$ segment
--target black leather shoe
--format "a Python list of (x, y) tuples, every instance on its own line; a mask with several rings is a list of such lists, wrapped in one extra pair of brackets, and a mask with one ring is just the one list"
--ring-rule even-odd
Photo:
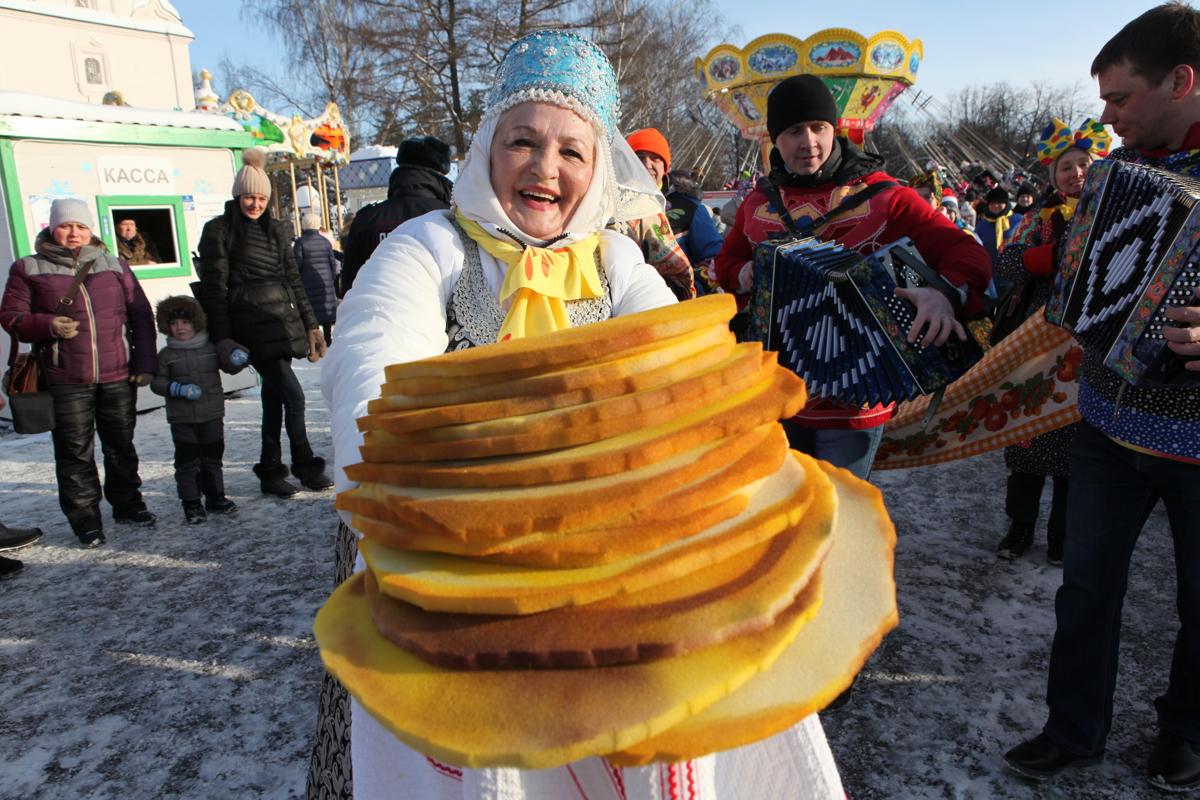
[(1162, 733), (1158, 737), (1148, 761), (1147, 769), (1148, 781), (1153, 787), (1172, 792), (1190, 792), (1200, 790), (1200, 747), (1181, 737), (1170, 734)]
[(1103, 759), (1103, 754), (1083, 756), (1072, 753), (1060, 747), (1043, 733), (1011, 749), (1003, 756), (1009, 767), (1019, 774), (1037, 780), (1044, 780), (1057, 774), (1067, 767), (1077, 767), (1098, 764)]
[(150, 512), (145, 508), (119, 513), (114, 511), (113, 517), (115, 522), (146, 527), (154, 526), (156, 522), (156, 516)]
[(42, 538), (43, 532), (38, 528), (13, 528), (0, 524), (0, 552), (17, 549), (31, 544)]
[(78, 538), (82, 547), (87, 548), (93, 548), (101, 546), (106, 543), (106, 538), (101, 530), (93, 530), (78, 534)]
[(0, 580), (2, 580), (13, 577), (23, 571), (25, 565), (19, 560), (0, 556)]

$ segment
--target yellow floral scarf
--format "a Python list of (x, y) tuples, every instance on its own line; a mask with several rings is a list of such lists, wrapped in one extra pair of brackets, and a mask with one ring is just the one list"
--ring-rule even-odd
[(595, 252), (599, 244), (599, 235), (595, 234), (561, 248), (522, 247), (516, 243), (497, 239), (473, 221), (456, 211), (455, 218), (460, 227), (487, 253), (508, 266), (498, 299), (502, 305), (511, 298), (511, 304), (498, 334), (497, 341), (543, 334), (572, 327), (566, 309), (566, 301), (598, 298), (602, 290), (595, 262)]

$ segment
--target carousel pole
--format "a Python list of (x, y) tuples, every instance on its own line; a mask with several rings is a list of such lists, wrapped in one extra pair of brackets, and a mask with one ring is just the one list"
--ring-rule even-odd
[(293, 159), (289, 156), (288, 160), (291, 186), (292, 210), (293, 221), (295, 233), (298, 235), (300, 231), (300, 224), (297, 196), (297, 187), (295, 171), (295, 165)]
[(319, 157), (315, 157), (315, 165), (319, 195), (321, 199), (321, 212), (323, 228), (329, 231), (329, 219), (327, 197), (327, 186), (321, 162)]
[(275, 185), (277, 183), (276, 178), (278, 171), (276, 171), (271, 174), (272, 193), (273, 215), (276, 220), (281, 219), (282, 209), (280, 198), (280, 193)]
[(312, 183), (312, 175), (306, 175), (306, 184), (309, 191), (308, 196), (310, 205), (309, 206), (309, 212), (311, 213), (312, 209), (314, 190)]
[(341, 198), (340, 183), (340, 168), (336, 161), (333, 164), (333, 170), (335, 194), (335, 200), (337, 207), (337, 213), (338, 229), (339, 235), (344, 222), (345, 217)]

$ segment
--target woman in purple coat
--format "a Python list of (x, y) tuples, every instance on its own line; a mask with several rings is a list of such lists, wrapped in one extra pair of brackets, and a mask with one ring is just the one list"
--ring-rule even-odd
[[(55, 422), (53, 440), (60, 505), (84, 548), (105, 544), (100, 507), (101, 488), (94, 458), (94, 435), (99, 433), (105, 464), (104, 496), (112, 507), (114, 521), (146, 526), (156, 523), (142, 499), (134, 436), (136, 388), (150, 383), (156, 368), (155, 331), (150, 305), (127, 262), (108, 252), (104, 244), (91, 233), (94, 228), (91, 211), (84, 201), (67, 197), (52, 203), (49, 226), (35, 239), (35, 254), (16, 261), (11, 267), (0, 308), (0, 326), (23, 341), (40, 345), (43, 373), (54, 400)], [(59, 307), (79, 270), (90, 264), (86, 277), (64, 310)]]

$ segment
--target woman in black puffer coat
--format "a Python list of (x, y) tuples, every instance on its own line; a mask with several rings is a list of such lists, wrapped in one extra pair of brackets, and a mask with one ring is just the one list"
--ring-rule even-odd
[(270, 182), (263, 168), (266, 154), (254, 148), (243, 153), (243, 168), (238, 172), (233, 185), (234, 199), (226, 203), (225, 213), (205, 224), (199, 245), (200, 300), (208, 317), (211, 338), (221, 347), (226, 340), (234, 340), (250, 350), (251, 363), (262, 377), (263, 424), (261, 456), (254, 468), (264, 493), (287, 497), (300, 490), (287, 479), (288, 471), (281, 461), (281, 428), (286, 424), (291, 453), (291, 471), (305, 487), (318, 492), (334, 485), (325, 473), (325, 461), (314, 455), (306, 434), (304, 393), (291, 367), (291, 358), (308, 357), (313, 363), (325, 355), (326, 346), (316, 318), (306, 296), (292, 254), (289, 232), (269, 214)]

